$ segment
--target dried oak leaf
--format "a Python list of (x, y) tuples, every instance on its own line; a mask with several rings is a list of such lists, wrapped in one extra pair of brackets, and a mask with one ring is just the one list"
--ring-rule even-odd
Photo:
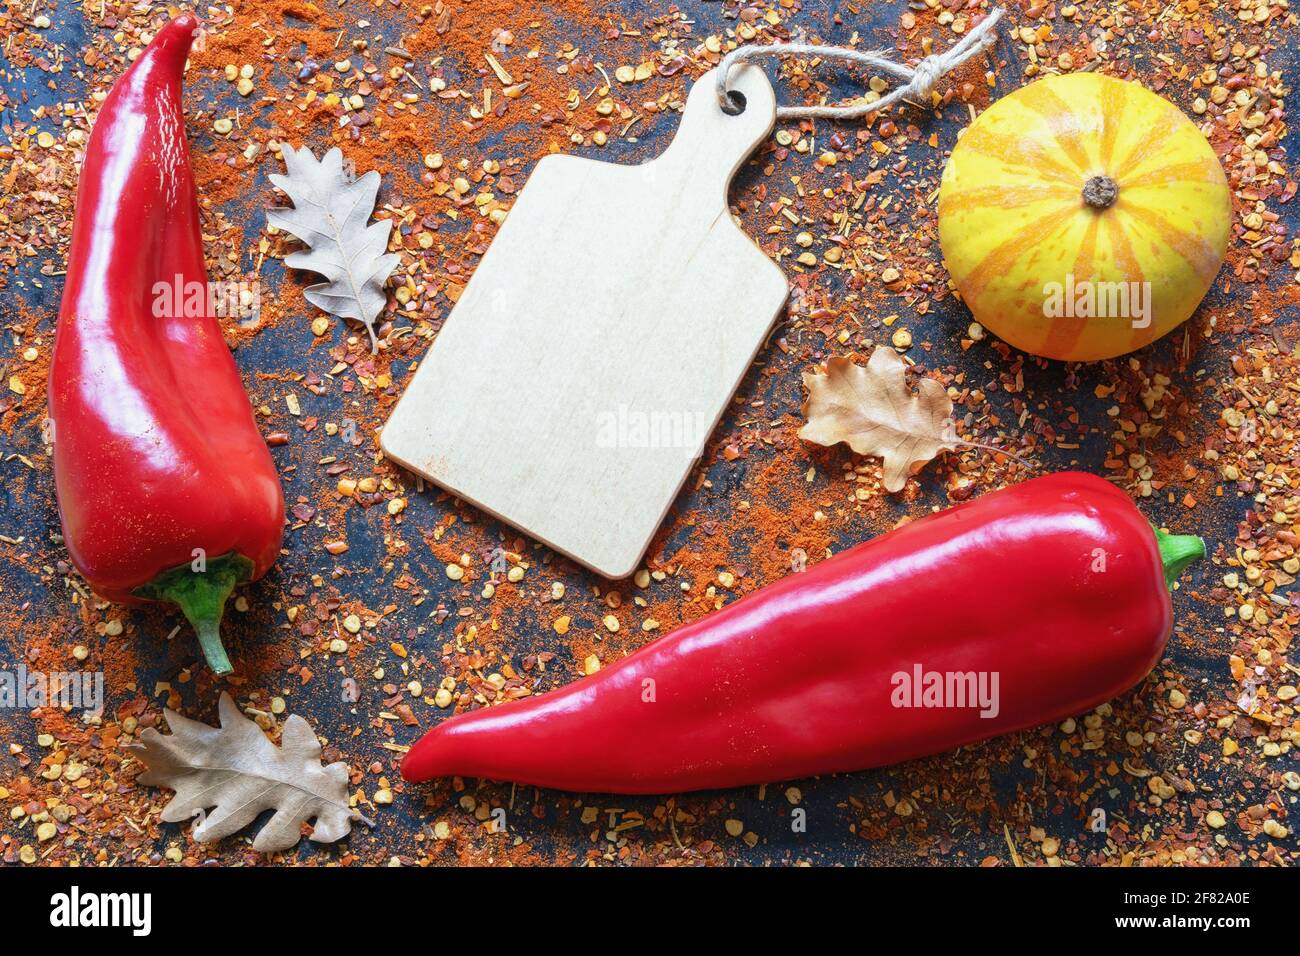
[(220, 727), (213, 727), (184, 717), (169, 709), (164, 712), (172, 734), (164, 736), (151, 727), (141, 732), (139, 744), (131, 747), (148, 769), (136, 779), (142, 784), (172, 789), (176, 793), (161, 814), (164, 822), (181, 822), (197, 816), (201, 819), (192, 829), (196, 841), (213, 843), (244, 828), (266, 809), (276, 811), (258, 833), (252, 848), (264, 853), (287, 849), (299, 843), (301, 823), (315, 819), (311, 840), (321, 843), (335, 842), (350, 833), (352, 819), (364, 819), (348, 805), (348, 770), (342, 761), (322, 767), (320, 743), (307, 721), (294, 714), (285, 722), (279, 748), (270, 741), (256, 723), (242, 714), (228, 693), (222, 693), (219, 703)]
[(370, 223), (380, 182), (379, 173), (371, 171), (356, 179), (344, 167), (342, 153), (336, 146), (318, 160), (307, 146), (296, 150), (287, 143), (281, 147), (288, 175), (271, 174), (270, 181), (292, 199), (293, 207), (267, 209), (267, 220), (272, 226), (293, 234), (309, 247), (285, 257), (286, 266), (320, 273), (328, 281), (307, 287), (303, 292), (308, 301), (330, 314), (359, 321), (366, 326), (374, 353), (379, 348), (373, 325), (386, 304), (385, 283), (401, 257), (386, 251), (392, 223), (386, 219)]
[(904, 360), (890, 348), (877, 347), (864, 368), (846, 357), (831, 357), (824, 373), (813, 369), (802, 376), (809, 395), (803, 409), (807, 422), (798, 432), (799, 438), (829, 447), (844, 441), (858, 454), (882, 458), (884, 486), (888, 492), (901, 491), (914, 467), (932, 460), (941, 450), (954, 450), (958, 443), (951, 418), (952, 404), (943, 386), (933, 379), (920, 378), (915, 395), (906, 382)]

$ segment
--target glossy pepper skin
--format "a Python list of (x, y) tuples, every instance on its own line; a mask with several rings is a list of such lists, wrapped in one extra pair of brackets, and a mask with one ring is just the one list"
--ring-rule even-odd
[[(901, 762), (1085, 711), (1138, 683), (1156, 663), (1171, 632), (1172, 608), (1166, 580), (1204, 550), (1199, 537), (1165, 535), (1163, 544), (1126, 494), (1096, 476), (1063, 472), (1011, 487), (913, 522), (777, 582), (666, 636), (591, 676), (552, 692), (457, 716), (433, 728), (406, 754), (401, 773), (412, 782), (455, 773), (569, 790), (621, 793), (667, 793), (791, 779)], [(896, 673), (912, 673), (918, 663), (927, 672), (999, 672), (997, 716), (983, 719), (977, 708), (900, 708), (891, 703)]]
[[(49, 386), (55, 478), (64, 537), (74, 564), (100, 596), (123, 603), (149, 599), (176, 601), (197, 628), (208, 662), (219, 673), (231, 670), (217, 634), (221, 610), (234, 583), (262, 576), (279, 554), (284, 516), (282, 492), (271, 455), (256, 426), (238, 371), (208, 302), (199, 212), (182, 114), (181, 87), (184, 66), (199, 21), (184, 14), (169, 22), (111, 89), (96, 120), (83, 162)], [(161, 296), (162, 285), (203, 295)], [(203, 556), (202, 574), (191, 570)]]

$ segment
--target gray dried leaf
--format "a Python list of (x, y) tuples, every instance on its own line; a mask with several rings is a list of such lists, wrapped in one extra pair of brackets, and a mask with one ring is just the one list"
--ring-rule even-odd
[(192, 835), (198, 842), (213, 843), (240, 830), (269, 808), (276, 811), (258, 833), (252, 848), (264, 853), (287, 849), (299, 843), (301, 823), (314, 818), (312, 841), (329, 844), (349, 834), (352, 819), (365, 819), (348, 805), (348, 770), (343, 762), (321, 766), (321, 746), (308, 722), (294, 714), (285, 722), (279, 748), (270, 741), (256, 723), (242, 714), (228, 693), (222, 693), (219, 703), (220, 727), (213, 727), (184, 717), (168, 708), (165, 713), (171, 734), (164, 736), (151, 727), (141, 732), (139, 744), (131, 747), (148, 769), (136, 779), (142, 784), (175, 790), (175, 795), (162, 812), (164, 822), (181, 822), (198, 816)]
[(307, 244), (308, 249), (292, 253), (284, 260), (289, 267), (317, 272), (328, 281), (310, 286), (303, 292), (309, 302), (334, 315), (363, 322), (370, 336), (373, 353), (379, 347), (373, 325), (388, 300), (382, 287), (399, 261), (399, 255), (385, 252), (392, 223), (386, 220), (370, 223), (380, 182), (379, 173), (372, 171), (356, 179), (345, 170), (341, 150), (332, 148), (318, 161), (308, 147), (297, 149), (285, 144), (282, 149), (288, 175), (271, 174), (271, 182), (290, 197), (293, 207), (267, 209), (268, 223), (288, 232)]

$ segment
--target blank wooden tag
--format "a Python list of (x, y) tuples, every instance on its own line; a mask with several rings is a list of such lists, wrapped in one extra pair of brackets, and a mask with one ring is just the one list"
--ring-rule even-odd
[(735, 171), (775, 124), (774, 92), (760, 68), (733, 68), (729, 86), (744, 95), (744, 112), (728, 116), (716, 101), (712, 72), (694, 84), (674, 140), (661, 156), (641, 166), (620, 166), (560, 154), (541, 159), (382, 432), (380, 445), (390, 458), (610, 579), (632, 573), (785, 300), (788, 287), (783, 273), (734, 222), (727, 206), (727, 189)]

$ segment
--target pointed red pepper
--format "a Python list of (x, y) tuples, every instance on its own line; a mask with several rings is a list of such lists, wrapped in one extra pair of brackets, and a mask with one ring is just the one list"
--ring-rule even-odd
[(1184, 566), (1205, 552), (1201, 538), (1153, 531), (1126, 494), (1098, 476), (1066, 472), (1026, 482), (915, 521), (771, 585), (670, 634), (591, 676), (549, 693), (459, 715), (434, 727), (405, 755), (400, 772), (412, 782), (448, 775), (474, 776), (577, 791), (625, 793), (666, 793), (786, 780), (895, 763), (1085, 712), (1138, 683), (1158, 660), (1172, 629), (1170, 586)]
[(144, 599), (175, 602), (196, 628), (207, 662), (218, 675), (232, 670), (218, 635), (223, 605), (236, 583), (261, 577), (279, 555), (285, 509), (278, 476), (209, 300), (198, 207), (182, 113), (181, 84), (186, 59), (199, 24), (192, 15), (180, 15), (166, 25), (111, 89), (95, 123), (83, 162), (49, 386), (55, 479), (64, 536), (75, 566), (103, 598), (129, 603)]

